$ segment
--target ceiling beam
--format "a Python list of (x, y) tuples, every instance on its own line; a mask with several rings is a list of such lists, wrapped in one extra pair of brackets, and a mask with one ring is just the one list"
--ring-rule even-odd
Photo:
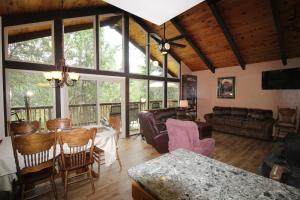
[(275, 25), (277, 37), (278, 45), (280, 52), (280, 54), (282, 62), (283, 65), (287, 65), (287, 59), (286, 52), (284, 46), (284, 39), (281, 24), (280, 20), (280, 16), (278, 6), (278, 1), (276, 0), (270, 0), (273, 17)]
[(232, 50), (242, 69), (245, 70), (246, 66), (245, 62), (241, 55), (237, 45), (233, 37), (230, 32), (228, 27), (225, 22), (224, 18), (223, 18), (219, 9), (217, 5), (215, 0), (207, 0), (207, 3), (210, 8), (220, 27)]
[(180, 25), (179, 20), (178, 18), (174, 18), (172, 19), (171, 20), (172, 24), (174, 25), (176, 29), (181, 33), (179, 34), (185, 35), (184, 39), (185, 39), (194, 50), (197, 54), (200, 57), (210, 70), (211, 72), (215, 73), (215, 68), (212, 64), (208, 59), (204, 53), (196, 44), (192, 39), (187, 33), (184, 28)]

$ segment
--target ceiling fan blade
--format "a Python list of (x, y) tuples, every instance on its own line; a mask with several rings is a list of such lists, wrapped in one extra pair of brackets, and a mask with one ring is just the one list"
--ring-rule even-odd
[(179, 35), (175, 37), (168, 39), (167, 41), (171, 42), (172, 41), (173, 41), (185, 38), (185, 37), (184, 33), (183, 35)]
[(180, 48), (182, 48), (186, 47), (186, 45), (172, 42), (169, 42), (172, 46)]
[(161, 43), (162, 41), (161, 37), (160, 37), (155, 33), (150, 33), (150, 34), (152, 37), (157, 43)]

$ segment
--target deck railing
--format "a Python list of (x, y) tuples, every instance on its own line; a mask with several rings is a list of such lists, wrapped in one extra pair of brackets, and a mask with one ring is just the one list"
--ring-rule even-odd
[[(31, 121), (36, 120), (41, 122), (41, 128), (45, 128), (45, 122), (53, 117), (53, 106), (35, 106), (29, 108), (29, 119), (27, 119), (27, 113), (25, 107), (12, 107), (11, 110), (12, 115), (10, 120), (13, 121), (18, 120), (18, 118), (22, 120), (29, 120)], [(72, 121), (73, 126), (80, 126), (92, 124), (97, 124), (97, 119), (96, 104), (77, 104), (75, 105), (69, 105), (69, 110), (71, 115)], [(100, 117), (108, 119), (110, 111), (112, 105), (120, 105), (120, 103), (100, 103), (99, 111)], [(130, 102), (130, 104), (138, 104), (138, 112), (142, 111), (147, 109), (147, 105), (146, 102)], [(168, 103), (169, 107), (174, 107), (178, 106), (178, 100), (169, 100)], [(159, 107), (162, 107), (162, 101), (150, 101), (150, 109), (152, 108), (152, 104), (159, 104)]]

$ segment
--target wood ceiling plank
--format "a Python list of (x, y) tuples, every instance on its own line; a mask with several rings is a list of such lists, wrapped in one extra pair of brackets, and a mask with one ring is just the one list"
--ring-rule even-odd
[[(15, 15), (27, 13), (41, 12), (50, 11), (60, 10), (61, 8), (61, 1), (59, 0), (1, 0), (0, 3), (0, 16)], [(82, 0), (63, 0), (64, 9), (82, 8), (89, 7), (94, 7), (107, 5), (107, 3), (101, 0), (88, 0), (90, 1)]]
[(296, 57), (300, 57), (300, 32), (295, 29), (295, 19), (296, 21), (295, 14), (295, 6), (297, 6), (298, 12), (298, 17), (300, 14), (300, 1), (298, 0), (287, 0), (289, 1), (284, 0), (280, 0), (279, 3), (279, 8), (281, 20), (282, 28), (284, 35), (284, 43), (286, 51), (287, 57), (290, 58)]
[(220, 0), (218, 3), (219, 8), (222, 10), (223, 16), (226, 21), (229, 28), (239, 47), (241, 54), (247, 63), (261, 62), (280, 58), (279, 51), (277, 45), (274, 41), (276, 41), (276, 31), (274, 25), (270, 3), (269, 1), (265, 0), (264, 1), (258, 0), (244, 1), (241, 4), (241, 0)]
[(215, 1), (211, 0), (207, 0), (206, 2), (207, 2), (210, 8), (218, 23), (223, 32), (223, 33), (227, 40), (232, 50), (240, 65), (243, 70), (245, 70), (246, 65), (241, 55), (238, 47), (236, 43), (234, 38), (232, 36), (224, 19), (223, 18), (221, 13)]
[[(203, 2), (184, 13), (178, 17), (181, 23), (184, 28), (188, 33), (192, 33), (191, 36), (195, 42), (197, 46), (201, 47), (203, 53), (204, 53), (216, 68), (221, 67), (225, 65), (236, 65), (237, 61), (220, 27), (212, 13), (206, 2)], [(226, 63), (220, 65), (219, 57), (220, 51), (224, 55), (226, 59)]]

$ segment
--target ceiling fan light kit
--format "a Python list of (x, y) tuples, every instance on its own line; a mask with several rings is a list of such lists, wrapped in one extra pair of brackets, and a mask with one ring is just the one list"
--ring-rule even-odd
[(166, 28), (164, 23), (163, 25), (163, 38), (159, 37), (157, 34), (153, 33), (151, 33), (152, 38), (158, 43), (158, 48), (162, 55), (163, 54), (168, 54), (168, 53), (170, 50), (171, 46), (173, 46), (179, 48), (183, 48), (187, 45), (176, 43), (174, 41), (182, 39), (186, 36), (184, 35), (179, 35), (169, 39), (167, 39), (165, 35), (166, 35)]

